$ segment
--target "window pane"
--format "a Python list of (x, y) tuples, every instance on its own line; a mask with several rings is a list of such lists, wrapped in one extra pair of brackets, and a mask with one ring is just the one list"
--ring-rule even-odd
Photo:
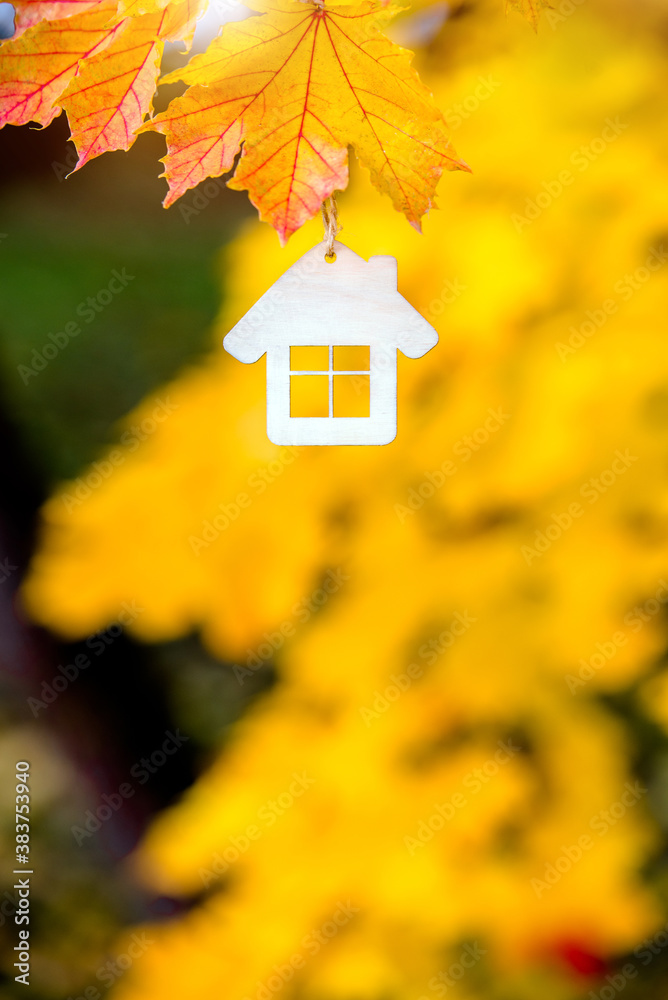
[(334, 375), (333, 380), (333, 417), (370, 417), (370, 388), (369, 375), (356, 375)]
[(325, 375), (291, 375), (290, 380), (290, 417), (329, 417), (329, 377)]
[(370, 355), (370, 350), (369, 346), (362, 346), (353, 345), (349, 346), (333, 346), (333, 366), (334, 370), (362, 371), (370, 371), (369, 359)]
[(329, 368), (329, 348), (326, 346), (298, 346), (290, 348), (290, 368), (294, 371), (327, 371)]

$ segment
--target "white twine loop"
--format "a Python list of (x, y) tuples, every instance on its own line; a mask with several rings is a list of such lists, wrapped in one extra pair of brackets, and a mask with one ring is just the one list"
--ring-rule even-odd
[(336, 202), (334, 196), (330, 196), (326, 201), (322, 203), (322, 213), (324, 229), (324, 239), (326, 246), (325, 259), (332, 264), (336, 259), (336, 255), (334, 251), (334, 244), (336, 237), (342, 228), (338, 222), (338, 214)]

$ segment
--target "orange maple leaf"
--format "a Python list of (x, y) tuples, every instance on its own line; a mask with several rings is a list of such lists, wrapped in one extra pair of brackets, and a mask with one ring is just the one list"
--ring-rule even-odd
[(381, 30), (392, 13), (385, 0), (367, 0), (356, 6), (326, 6), (325, 0), (255, 0), (259, 13), (240, 24), (228, 24), (205, 52), (164, 81), (183, 80), (189, 88), (158, 117), (148, 122), (165, 40), (191, 40), (196, 20), (209, 0), (16, 0), (18, 35), (2, 44), (0, 64), (0, 125), (37, 122), (45, 127), (64, 107), (79, 156), (76, 169), (106, 150), (129, 149), (140, 130), (164, 132), (168, 145), (164, 171), (170, 187), (166, 206), (207, 177), (229, 172), (241, 152), (230, 187), (247, 190), (261, 217), (275, 227), (282, 242), (317, 212), (324, 200), (348, 181), (348, 147), (352, 145), (376, 184), (417, 229), (432, 200), (442, 170), (468, 169), (451, 148), (443, 116), (411, 65), (412, 54), (390, 41)]
[(72, 139), (80, 156), (75, 171), (90, 159), (104, 152), (117, 149), (128, 150), (135, 140), (137, 131), (151, 107), (157, 83), (165, 39), (184, 36), (193, 32), (196, 7), (191, 0), (180, 3), (170, 3), (165, 10), (136, 17), (130, 16), (120, 22), (121, 30), (104, 50), (86, 59), (59, 99), (68, 117)]
[(422, 216), (432, 204), (435, 187), (443, 169), (468, 169), (451, 148), (443, 116), (410, 64), (412, 54), (390, 41), (379, 28), (389, 12), (370, 0), (357, 6), (329, 7), (320, 2), (301, 3), (296, 0), (273, 0), (252, 5), (265, 11), (238, 24), (228, 24), (202, 55), (196, 57), (184, 68), (164, 77), (166, 82), (181, 80), (191, 85), (167, 110), (142, 127), (165, 133), (168, 145), (164, 174), (170, 186), (166, 206), (207, 177), (229, 172), (240, 149), (241, 156), (230, 187), (248, 192), (262, 219), (273, 224), (282, 242), (318, 211), (324, 199), (347, 185), (347, 146), (352, 145), (378, 188), (392, 198), (394, 204), (418, 230)]
[(107, 23), (117, 4), (110, 0), (105, 3), (96, 3), (94, 9), (60, 20), (43, 20), (28, 29), (18, 38), (14, 38), (2, 44), (0, 64), (0, 124), (21, 125), (34, 120), (45, 127), (61, 112), (58, 99), (76, 72), (81, 60), (101, 52), (122, 30), (122, 24), (110, 29)]
[[(92, 9), (59, 20), (43, 19), (26, 29), (20, 36), (2, 44), (0, 66), (0, 123), (19, 125), (34, 120), (45, 126), (64, 108), (67, 112), (73, 140), (80, 155), (76, 170), (91, 158), (109, 150), (130, 148), (146, 115), (151, 110), (165, 39), (190, 38), (204, 0), (181, 0), (154, 14), (115, 20), (116, 2), (95, 2)], [(42, 13), (48, 15), (54, 12), (44, 3)], [(51, 6), (61, 8), (66, 4), (59, 3)]]
[(157, 34), (162, 14), (128, 19), (114, 41), (101, 52), (85, 60), (78, 74), (71, 81), (59, 100), (67, 114), (73, 139), (79, 156), (77, 170), (91, 158), (111, 149), (129, 149), (135, 138), (134, 131), (140, 127), (151, 104), (155, 92), (163, 45)]

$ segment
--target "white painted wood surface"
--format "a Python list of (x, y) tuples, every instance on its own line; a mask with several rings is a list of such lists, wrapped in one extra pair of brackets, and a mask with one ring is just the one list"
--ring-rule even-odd
[[(280, 445), (384, 445), (395, 439), (397, 423), (397, 349), (412, 359), (421, 357), (438, 343), (437, 331), (397, 292), (397, 261), (391, 256), (375, 256), (366, 261), (340, 242), (335, 244), (336, 261), (326, 262), (324, 242), (312, 248), (275, 283), (224, 338), (224, 348), (240, 362), (254, 363), (267, 354), (267, 432), (270, 440)], [(290, 417), (290, 346), (347, 346), (351, 345), (370, 347), (370, 415), (366, 417)], [(331, 409), (332, 376), (330, 372), (330, 415)]]

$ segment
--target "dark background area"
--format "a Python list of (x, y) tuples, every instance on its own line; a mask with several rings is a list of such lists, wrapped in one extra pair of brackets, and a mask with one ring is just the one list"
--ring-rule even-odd
[[(42, 953), (35, 979), (52, 986), (29, 991), (34, 997), (64, 997), (97, 982), (96, 974), (121, 925), (169, 916), (184, 904), (141, 895), (124, 863), (154, 813), (174, 800), (205, 766), (208, 752), (266, 680), (254, 677), (242, 690), (228, 667), (204, 653), (196, 638), (148, 648), (129, 640), (114, 623), (101, 637), (105, 652), (93, 656), (87, 641), (68, 646), (24, 620), (18, 592), (34, 543), (38, 508), (58, 482), (76, 475), (119, 437), (118, 423), (145, 395), (209, 349), (211, 323), (219, 307), (222, 281), (216, 254), (250, 213), (247, 199), (220, 186), (201, 212), (193, 194), (167, 211), (160, 206), (167, 184), (159, 178), (163, 139), (154, 135), (142, 135), (130, 152), (108, 154), (65, 179), (75, 160), (63, 115), (47, 129), (7, 127), (0, 134), (0, 560), (6, 560), (7, 576), (0, 588), (0, 732), (8, 737), (3, 768), (13, 776), (13, 743), (55, 757), (66, 778), (58, 791), (34, 798), (31, 848), (38, 872), (33, 889), (31, 932)], [(110, 308), (101, 311), (44, 369), (25, 380), (18, 368), (32, 365), (49, 338), (77, 318), (77, 306), (106, 287), (114, 270), (142, 278), (129, 283)], [(72, 832), (129, 778), (136, 793), (89, 837)], [(160, 748), (167, 732), (180, 732), (188, 741), (142, 784), (130, 778), (131, 768)], [(0, 946), (8, 957), (15, 942), (14, 893), (4, 870)], [(48, 705), (44, 691), (80, 653), (88, 654), (92, 665)], [(13, 794), (0, 808), (9, 843), (13, 828)], [(25, 995), (25, 989), (8, 976), (0, 986), (2, 997)], [(71, 979), (61, 977), (68, 959)], [(43, 967), (52, 954), (53, 970)]]

